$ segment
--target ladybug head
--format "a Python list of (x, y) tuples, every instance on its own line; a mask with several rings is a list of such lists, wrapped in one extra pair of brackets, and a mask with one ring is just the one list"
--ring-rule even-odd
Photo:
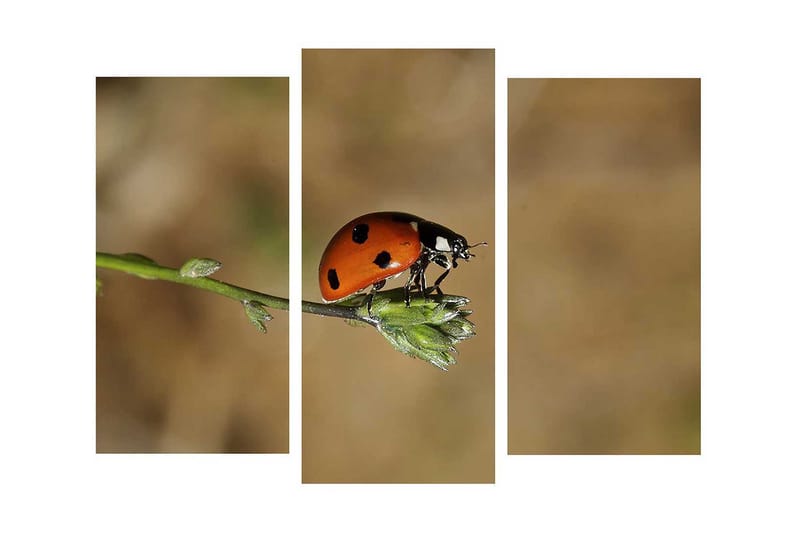
[(466, 239), (461, 235), (441, 225), (428, 221), (422, 221), (419, 225), (419, 229), (420, 239), (424, 247), (431, 251), (432, 254), (450, 255), (454, 267), (457, 266), (457, 259), (468, 260), (475, 255), (468, 251), (474, 247), (488, 244), (484, 242), (472, 245), (468, 244)]
[(469, 245), (464, 237), (458, 236), (452, 240), (451, 244), (453, 261), (455, 267), (456, 259), (463, 259), (467, 261), (476, 255), (469, 251), (471, 248), (488, 245), (488, 242), (482, 242), (471, 245)]

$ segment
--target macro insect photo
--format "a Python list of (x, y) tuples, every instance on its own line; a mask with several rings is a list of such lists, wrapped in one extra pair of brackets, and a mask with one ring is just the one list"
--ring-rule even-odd
[(307, 314), (303, 315), (303, 482), (493, 482), (494, 476), (494, 253), (491, 241), (494, 237), (494, 54), (492, 50), (303, 50), (303, 300), (353, 310), (349, 321)]
[[(267, 334), (258, 333), (267, 317), (264, 307), (238, 296), (245, 290), (214, 283), (209, 277), (272, 295), (288, 298), (288, 78), (96, 78), (97, 213), (96, 240), (98, 292), (96, 300), (96, 452), (288, 452), (288, 312), (270, 311), (275, 319), (266, 324)], [(186, 262), (191, 258), (211, 258)]]
[[(323, 253), (319, 267), (319, 283), (323, 301), (327, 303), (351, 301), (358, 319), (374, 326), (399, 351), (426, 361), (443, 370), (455, 363), (456, 344), (475, 335), (475, 325), (466, 318), (471, 311), (459, 308), (469, 302), (467, 298), (445, 298), (441, 285), (445, 277), (458, 266), (458, 260), (466, 261), (475, 256), (469, 249), (488, 243), (469, 245), (464, 237), (443, 226), (408, 213), (394, 212), (380, 212), (361, 216), (343, 226), (333, 237)], [(402, 290), (402, 303), (389, 292), (378, 294), (388, 281), (404, 274), (408, 276)], [(430, 286), (427, 281), (427, 268), (434, 264), (445, 269)], [(370, 291), (362, 298), (358, 297), (363, 290)], [(374, 305), (376, 296), (380, 305)]]

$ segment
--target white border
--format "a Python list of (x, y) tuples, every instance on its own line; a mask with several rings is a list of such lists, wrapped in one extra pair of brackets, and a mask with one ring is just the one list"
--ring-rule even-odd
[(289, 417), (289, 444), (290, 461), (296, 481), (299, 484), (302, 467), (302, 312), (300, 306), (295, 304), (302, 301), (302, 72), (301, 59), (302, 51), (298, 49), (296, 53), (296, 61), (291, 70), (289, 97), (290, 113), (290, 191), (289, 195), (290, 207), (290, 304), (289, 381), (290, 388)]
[(508, 238), (508, 157), (507, 144), (508, 122), (508, 80), (499, 74), (507, 70), (506, 57), (502, 51), (495, 50), (496, 83), (495, 88), (495, 234), (496, 257), (495, 280), (495, 425), (495, 483), (502, 483), (507, 479), (505, 470), (508, 445), (508, 359), (507, 355), (508, 339)]

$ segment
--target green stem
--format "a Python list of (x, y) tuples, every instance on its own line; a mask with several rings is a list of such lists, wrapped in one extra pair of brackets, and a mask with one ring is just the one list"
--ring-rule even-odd
[[(254, 301), (272, 309), (289, 310), (289, 300), (230, 284), (208, 277), (186, 277), (181, 275), (178, 269), (165, 267), (132, 255), (119, 255), (96, 252), (96, 267), (115, 270), (138, 276), (143, 278), (160, 280), (183, 284), (222, 295), (240, 301)], [(303, 312), (319, 315), (358, 320), (366, 322), (371, 322), (357, 315), (355, 307), (322, 304), (314, 302), (302, 301), (301, 306)]]
[(302, 300), (301, 307), (302, 312), (324, 316), (336, 317), (346, 319), (356, 320), (368, 323), (374, 325), (374, 320), (357, 315), (357, 307), (345, 306), (312, 302)]

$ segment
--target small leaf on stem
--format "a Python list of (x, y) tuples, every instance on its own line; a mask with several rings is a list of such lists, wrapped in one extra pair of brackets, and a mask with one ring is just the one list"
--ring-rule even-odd
[(156, 263), (153, 259), (138, 253), (126, 253), (119, 256), (126, 259), (140, 263), (146, 264), (150, 264), (155, 265)]
[(251, 323), (262, 333), (267, 333), (266, 322), (272, 320), (273, 317), (267, 312), (265, 307), (261, 303), (253, 301), (244, 300), (242, 303), (246, 314)]

